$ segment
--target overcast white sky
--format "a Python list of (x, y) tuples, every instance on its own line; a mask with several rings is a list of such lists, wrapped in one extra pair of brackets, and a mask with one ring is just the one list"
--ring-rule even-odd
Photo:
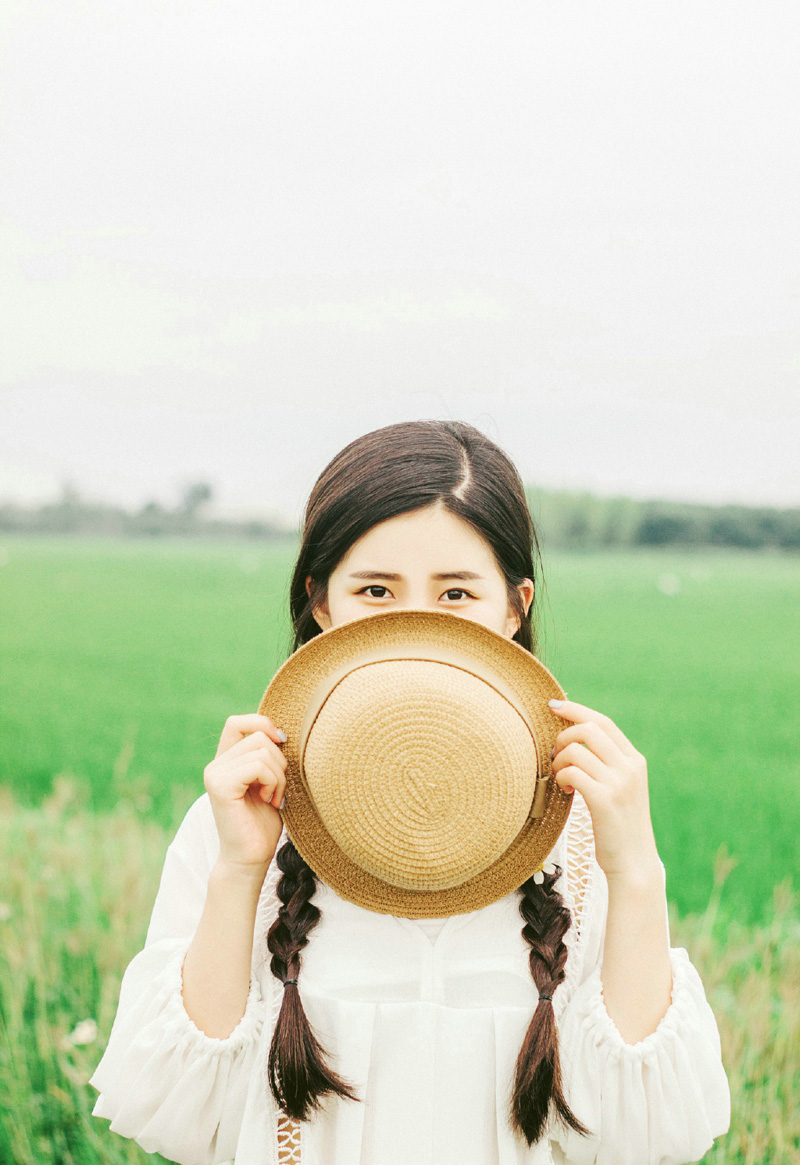
[(0, 443), (0, 498), (52, 498), (68, 478), (87, 495), (135, 505), (154, 497), (171, 505), (190, 480), (209, 479), (223, 511), (277, 512), (295, 520), (317, 473), (341, 446), (362, 432), (401, 419), (435, 416), (469, 420), (505, 446), (531, 483), (637, 496), (800, 505), (800, 7), (795, 0), (551, 3), (498, 0), (223, 0), (4, 1), (0, 14), (0, 388), (4, 421)]

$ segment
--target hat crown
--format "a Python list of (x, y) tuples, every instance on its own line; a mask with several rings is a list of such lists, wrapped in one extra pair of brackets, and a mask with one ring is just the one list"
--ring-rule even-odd
[(305, 784), (324, 825), (343, 853), (359, 866), (391, 885), (417, 891), (443, 890), (458, 885), (484, 871), (503, 854), (525, 824), (533, 803), (538, 766), (534, 739), (516, 708), (489, 684), (465, 668), (431, 660), (407, 659), (363, 663), (337, 681), (319, 710), (306, 743), (304, 759)]

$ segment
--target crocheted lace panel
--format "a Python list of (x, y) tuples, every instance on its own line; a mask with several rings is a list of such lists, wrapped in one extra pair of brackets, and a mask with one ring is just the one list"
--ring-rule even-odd
[(583, 796), (575, 790), (566, 829), (566, 870), (567, 892), (570, 901), (576, 937), (580, 936), (583, 906), (587, 896), (595, 855), (593, 827), (590, 812)]
[[(566, 890), (569, 906), (573, 914), (574, 942), (579, 940), (583, 906), (587, 896), (594, 854), (594, 843), (591, 817), (583, 797), (576, 790), (566, 828)], [(268, 967), (271, 957), (266, 942), (267, 933), (277, 914), (280, 904), (276, 891), (280, 873), (274, 860), (270, 867), (262, 889), (257, 916), (255, 958)], [(302, 1124), (293, 1120), (278, 1109), (273, 1155), (281, 1165), (302, 1165)], [(282, 991), (272, 991), (271, 1031), (275, 1029), (282, 1000)], [(261, 1067), (263, 1088), (269, 1090), (266, 1062)], [(278, 843), (279, 849), (286, 839), (285, 829)]]

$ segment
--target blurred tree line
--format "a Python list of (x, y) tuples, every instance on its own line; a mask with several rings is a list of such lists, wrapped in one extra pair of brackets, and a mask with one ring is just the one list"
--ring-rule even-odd
[(203, 536), (223, 538), (284, 539), (296, 537), (296, 531), (275, 519), (252, 519), (237, 521), (221, 518), (208, 517), (205, 512), (213, 497), (213, 488), (208, 482), (198, 481), (187, 485), (176, 505), (171, 509), (152, 499), (137, 510), (129, 511), (118, 506), (84, 499), (72, 483), (64, 483), (59, 500), (36, 507), (27, 507), (0, 501), (0, 532), (70, 535), (89, 535), (126, 537)]
[(641, 500), (623, 497), (599, 497), (586, 492), (550, 491), (526, 486), (529, 505), (544, 545), (549, 548), (595, 548), (621, 546), (737, 547), (755, 549), (800, 550), (800, 508), (753, 507), (733, 504), (717, 505), (660, 500)]
[[(735, 547), (800, 551), (800, 509), (703, 504), (597, 496), (587, 492), (553, 491), (528, 485), (525, 490), (543, 547), (584, 549), (623, 546)], [(84, 500), (72, 483), (63, 485), (61, 498), (34, 508), (0, 501), (0, 532), (118, 536), (123, 537), (204, 536), (224, 538), (295, 539), (299, 532), (276, 519), (235, 520), (208, 516), (206, 511), (213, 498), (213, 489), (208, 482), (198, 481), (186, 486), (176, 506), (171, 509), (151, 500), (136, 511), (127, 511), (117, 506)]]

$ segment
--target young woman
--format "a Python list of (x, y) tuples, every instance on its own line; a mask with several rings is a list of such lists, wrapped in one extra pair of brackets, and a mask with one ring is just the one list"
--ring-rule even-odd
[[(232, 715), (225, 723), (215, 758), (205, 767), (205, 793), (192, 804), (169, 849), (145, 945), (126, 969), (111, 1039), (91, 1082), (100, 1093), (93, 1114), (110, 1119), (112, 1130), (185, 1165), (236, 1159), (236, 1165), (545, 1165), (644, 1165), (696, 1161), (730, 1125), (730, 1097), (716, 1023), (698, 974), (683, 948), (670, 948), (665, 879), (650, 820), (646, 762), (614, 722), (600, 712), (568, 699), (554, 753), (554, 779), (575, 796), (566, 827), (551, 854), (547, 874), (483, 909), (442, 919), (407, 919), (371, 912), (341, 898), (309, 868), (285, 833), (279, 812), (286, 785), (281, 726), (258, 714)], [(328, 464), (311, 491), (289, 596), (295, 649), (329, 627), (386, 609), (425, 608), (458, 612), (537, 652), (533, 607), (541, 583), (538, 544), (519, 475), (501, 448), (464, 422), (418, 421), (386, 426), (352, 442)]]

